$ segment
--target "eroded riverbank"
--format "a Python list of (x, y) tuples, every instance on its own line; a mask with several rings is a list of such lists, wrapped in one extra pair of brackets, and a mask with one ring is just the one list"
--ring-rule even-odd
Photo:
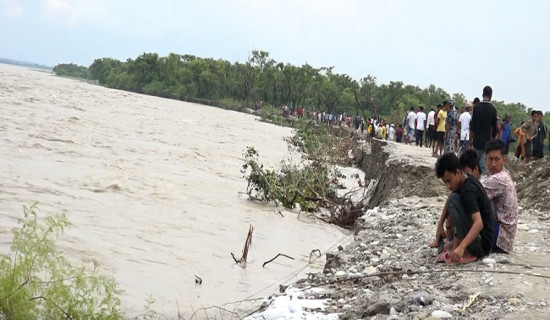
[[(367, 179), (378, 179), (370, 201), (371, 209), (364, 214), (354, 241), (340, 250), (327, 254), (324, 272), (320, 272), (296, 283), (288, 289), (288, 293), (272, 296), (276, 309), (268, 308), (268, 312), (275, 310), (286, 319), (389, 319), (437, 319), (441, 318), (466, 319), (540, 319), (546, 316), (550, 295), (547, 283), (550, 272), (547, 262), (549, 250), (546, 245), (550, 234), (548, 226), (548, 207), (532, 204), (533, 197), (521, 197), (525, 188), (532, 188), (523, 179), (517, 185), (521, 205), (515, 253), (507, 255), (492, 254), (484, 260), (461, 266), (450, 266), (435, 263), (436, 251), (427, 246), (433, 239), (437, 221), (448, 193), (433, 172), (435, 161), (429, 150), (377, 141), (361, 161)], [(516, 170), (516, 177), (531, 177), (549, 164), (545, 161), (524, 168), (511, 163), (511, 170)], [(261, 315), (254, 315), (249, 319), (259, 319)], [(284, 303), (286, 296), (294, 297)]]

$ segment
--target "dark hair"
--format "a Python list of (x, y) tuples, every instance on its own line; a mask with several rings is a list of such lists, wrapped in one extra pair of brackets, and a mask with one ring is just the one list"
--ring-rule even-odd
[(410, 109), (412, 111), (414, 111), (414, 106), (411, 106)]
[(440, 103), (439, 105), (438, 103), (437, 108), (442, 108), (443, 107)]
[(448, 100), (444, 100), (443, 102), (443, 106), (446, 106), (448, 102)]
[(531, 112), (531, 116), (533, 116), (539, 112), (535, 110), (532, 110)]
[(419, 109), (422, 110), (425, 108), (423, 106), (419, 106)]
[(437, 161), (435, 169), (436, 169), (436, 174), (438, 178), (442, 178), (444, 174), (445, 170), (451, 173), (456, 173), (457, 169), (458, 170), (462, 171), (458, 157), (453, 153), (446, 153), (440, 157)]
[(490, 101), (492, 97), (492, 88), (489, 86), (485, 86), (483, 89), (483, 97), (487, 97)]
[(485, 149), (485, 153), (489, 153), (488, 152), (497, 150), (501, 152), (502, 155), (506, 155), (505, 151), (505, 147), (504, 142), (500, 139), (494, 139), (486, 143)]
[(474, 105), (480, 102), (480, 99), (477, 97), (475, 97), (473, 101), (473, 103)]
[(470, 149), (469, 149), (462, 154), (459, 159), (460, 164), (462, 169), (466, 167), (471, 168), (469, 169), (475, 170), (476, 166), (477, 167), (479, 171), (479, 161), (476, 150)]

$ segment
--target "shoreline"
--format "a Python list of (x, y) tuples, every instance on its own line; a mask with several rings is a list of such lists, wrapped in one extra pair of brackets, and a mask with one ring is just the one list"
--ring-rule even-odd
[(509, 164), (518, 192), (520, 209), (515, 251), (509, 254), (492, 254), (481, 260), (466, 265), (450, 266), (435, 263), (436, 250), (428, 247), (434, 236), (437, 222), (448, 192), (442, 182), (435, 177), (434, 170), (435, 160), (428, 149), (374, 140), (371, 153), (364, 153), (359, 166), (365, 171), (365, 182), (375, 180), (367, 211), (360, 219), (361, 223), (354, 240), (341, 251), (327, 253), (324, 271), (292, 284), (285, 292), (272, 295), (265, 304), (263, 311), (244, 319), (273, 319), (272, 314), (278, 314), (280, 319), (438, 319), (445, 318), (462, 319), (513, 318), (536, 319), (543, 317), (550, 302), (550, 292), (545, 283), (550, 276), (550, 271), (545, 258), (550, 251), (545, 245), (550, 233), (546, 221), (550, 219), (546, 203), (534, 203), (529, 192), (534, 188), (524, 180), (518, 181), (521, 176), (530, 177), (546, 173), (547, 160), (527, 166), (519, 166), (515, 163)]

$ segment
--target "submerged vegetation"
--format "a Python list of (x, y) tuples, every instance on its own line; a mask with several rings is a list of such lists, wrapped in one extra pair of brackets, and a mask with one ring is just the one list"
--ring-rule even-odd
[(292, 209), (298, 208), (302, 211), (312, 212), (320, 219), (349, 229), (354, 225), (357, 218), (362, 215), (363, 203), (353, 203), (350, 192), (340, 197), (336, 190), (341, 187), (338, 179), (342, 176), (335, 164), (349, 165), (354, 160), (348, 156), (348, 152), (356, 148), (351, 136), (339, 137), (328, 131), (325, 126), (303, 125), (303, 123), (294, 136), (288, 139), (289, 147), (296, 148), (307, 158), (297, 163), (292, 161), (282, 161), (280, 167), (275, 169), (268, 169), (260, 162), (257, 150), (253, 147), (248, 147), (244, 154), (244, 163), (241, 171), (247, 183), (246, 192), (252, 199), (280, 204), (286, 208)]

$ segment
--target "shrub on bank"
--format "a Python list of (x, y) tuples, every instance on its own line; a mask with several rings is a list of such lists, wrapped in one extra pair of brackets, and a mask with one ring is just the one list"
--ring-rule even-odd
[(18, 226), (13, 229), (13, 241), (9, 253), (0, 255), (0, 315), (7, 319), (122, 319), (123, 315), (120, 310), (120, 296), (122, 292), (114, 279), (100, 274), (97, 265), (92, 271), (85, 267), (76, 267), (72, 265), (62, 256), (55, 252), (55, 240), (69, 224), (65, 214), (48, 217), (43, 224), (37, 218), (37, 204), (35, 203), (28, 207), (24, 207), (23, 218), (19, 219)]

